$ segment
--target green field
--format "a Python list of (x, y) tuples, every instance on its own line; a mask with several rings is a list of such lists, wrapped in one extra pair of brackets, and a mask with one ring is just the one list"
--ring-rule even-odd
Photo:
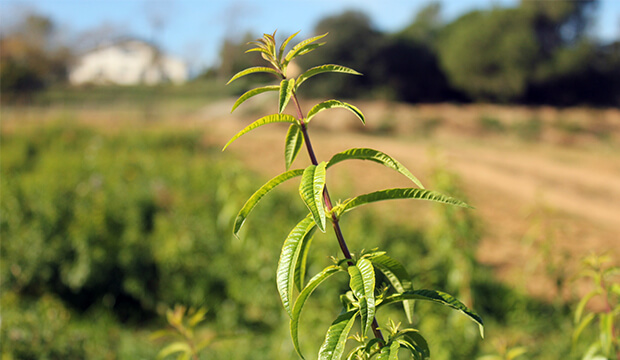
[[(150, 340), (149, 334), (166, 326), (164, 311), (178, 304), (208, 309), (207, 320), (198, 335), (216, 339), (204, 352), (202, 359), (291, 359), (296, 357), (288, 333), (288, 319), (277, 294), (274, 274), (281, 244), (291, 226), (306, 214), (294, 188), (271, 194), (260, 203), (261, 211), (253, 214), (239, 239), (232, 237), (232, 220), (248, 196), (269, 177), (250, 171), (237, 155), (220, 152), (223, 139), (215, 141), (207, 129), (173, 121), (200, 108), (198, 98), (187, 99), (181, 88), (156, 102), (140, 101), (137, 109), (130, 106), (143, 95), (128, 93), (123, 101), (109, 103), (103, 90), (87, 102), (77, 92), (48, 93), (35, 108), (4, 107), (2, 111), (0, 206), (2, 325), (0, 335), (3, 359), (153, 359), (166, 342)], [(583, 343), (571, 348), (573, 302), (538, 300), (496, 279), (493, 270), (479, 263), (475, 254), (485, 229), (476, 212), (436, 205), (427, 206), (429, 222), (400, 221), (385, 212), (368, 209), (350, 217), (342, 225), (357, 249), (379, 247), (397, 256), (413, 276), (415, 288), (437, 288), (456, 295), (485, 319), (486, 340), (480, 340), (477, 327), (462, 316), (432, 305), (418, 304), (416, 325), (429, 341), (434, 359), (471, 359), (521, 346), (528, 348), (524, 359), (580, 359), (595, 332), (584, 332)], [(302, 317), (302, 347), (308, 355), (316, 352), (338, 306), (336, 292), (348, 282), (340, 277), (331, 287), (317, 290)], [(469, 196), (454, 173), (435, 167), (427, 187), (465, 198)], [(323, 254), (339, 255), (337, 245), (328, 234), (316, 237), (313, 247), (325, 249), (310, 255), (310, 274), (330, 263)], [(395, 308), (391, 316), (404, 322)], [(144, 119), (153, 112), (159, 117)], [(388, 318), (378, 318), (384, 325)]]

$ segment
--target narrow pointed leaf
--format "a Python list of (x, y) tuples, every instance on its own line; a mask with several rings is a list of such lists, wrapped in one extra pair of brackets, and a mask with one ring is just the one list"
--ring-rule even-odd
[(297, 88), (305, 81), (311, 77), (319, 74), (328, 72), (343, 73), (357, 75), (362, 75), (362, 74), (350, 68), (344, 66), (332, 64), (326, 64), (311, 68), (306, 71), (297, 78), (296, 85)]
[(406, 168), (399, 162), (388, 155), (380, 151), (368, 148), (352, 148), (336, 154), (328, 162), (328, 168), (342, 161), (352, 159), (363, 160), (367, 160), (379, 163), (396, 171), (404, 175), (421, 188), (424, 189), (424, 187), (418, 179)]
[(292, 302), (291, 297), (293, 292), (295, 268), (300, 253), (302, 248), (302, 244), (303, 240), (308, 238), (307, 234), (311, 233), (315, 228), (315, 224), (312, 217), (308, 216), (298, 223), (289, 234), (284, 242), (278, 264), (276, 275), (277, 287), (284, 307), (287, 311), (290, 317), (292, 317)]
[(322, 38), (326, 36), (327, 34), (326, 32), (325, 34), (319, 35), (305, 40), (301, 42), (296, 45), (289, 51), (285, 57), (284, 64), (288, 64), (291, 60), (297, 56), (299, 56), (302, 51), (305, 47), (313, 42)]
[(303, 136), (300, 128), (296, 124), (292, 124), (289, 128), (285, 140), (285, 166), (288, 171), (291, 165), (294, 161), (298, 154), (302, 146), (303, 142)]
[(375, 299), (374, 295), (375, 283), (375, 275), (373, 266), (370, 260), (362, 258), (353, 266), (348, 266), (348, 271), (350, 275), (350, 287), (353, 293), (358, 300), (360, 305), (360, 314), (362, 322), (362, 336), (365, 336), (369, 329), (374, 318), (375, 310)]
[(286, 39), (283, 41), (280, 47), (278, 57), (278, 61), (280, 61), (281, 63), (282, 57), (286, 47), (291, 40), (297, 35), (298, 35), (300, 31), (297, 32), (291, 35)]
[(465, 306), (465, 305), (455, 298), (448, 294), (437, 290), (414, 290), (412, 291), (408, 291), (404, 293), (390, 296), (384, 299), (380, 306), (406, 300), (424, 300), (436, 302), (445, 305), (461, 312), (467, 316), (473, 321), (478, 324), (481, 336), (484, 337), (483, 326), (483, 322), (479, 315)]
[(327, 100), (316, 105), (308, 112), (307, 117), (307, 122), (310, 122), (311, 119), (321, 111), (333, 108), (344, 108), (349, 110), (362, 121), (363, 124), (365, 124), (365, 119), (363, 113), (356, 107), (350, 104), (337, 100)]
[(584, 296), (582, 297), (577, 306), (575, 312), (574, 318), (574, 322), (577, 323), (581, 320), (581, 317), (585, 308), (586, 304), (595, 296), (602, 294), (602, 290), (600, 289), (595, 289)]
[(382, 190), (358, 196), (347, 201), (340, 205), (334, 207), (333, 211), (338, 217), (342, 214), (347, 212), (355, 208), (366, 204), (385, 200), (406, 199), (410, 199), (425, 200), (465, 207), (471, 207), (463, 202), (454, 198), (441, 194), (441, 193), (424, 189), (410, 188), (396, 188), (394, 189), (390, 189)]
[(413, 329), (407, 329), (400, 331), (396, 337), (398, 340), (402, 340), (401, 344), (405, 344), (406, 347), (410, 348), (415, 357), (421, 359), (426, 359), (430, 358), (430, 349), (426, 340), (417, 330)]
[(302, 175), (304, 169), (297, 169), (288, 171), (277, 176), (267, 182), (250, 197), (239, 212), (235, 220), (233, 231), (234, 235), (237, 236), (248, 215), (265, 195), (278, 185), (289, 179)]
[(309, 232), (311, 233), (306, 234), (306, 238), (302, 242), (302, 248), (295, 267), (294, 280), (295, 287), (299, 292), (304, 288), (306, 271), (308, 254), (313, 238), (313, 232)]
[(326, 337), (319, 351), (318, 360), (336, 360), (341, 359), (349, 333), (355, 321), (357, 310), (352, 310), (337, 317), (328, 330)]
[[(369, 259), (376, 268), (381, 271), (399, 294), (400, 293), (413, 290), (413, 287), (410, 276), (404, 266), (394, 259), (384, 254), (369, 257)], [(413, 323), (414, 300), (403, 300), (403, 306), (409, 323)]]
[(281, 122), (296, 123), (296, 119), (292, 116), (287, 114), (273, 114), (261, 118), (257, 120), (242, 130), (229, 140), (222, 150), (223, 151), (233, 142), (241, 136), (248, 132), (265, 124)]
[(383, 346), (380, 351), (376, 359), (377, 360), (398, 360), (398, 351), (401, 345), (397, 342), (393, 342), (388, 345)]
[(431, 358), (423, 354), (421, 349), (414, 343), (407, 341), (411, 339), (403, 338), (399, 338), (395, 340), (394, 341), (398, 343), (403, 347), (409, 350), (413, 356), (413, 359), (417, 360), (421, 360), (427, 359)]
[(326, 168), (326, 162), (319, 163), (321, 164), (308, 166), (303, 172), (299, 190), (302, 199), (311, 213), (313, 218), (319, 229), (325, 233), (326, 217), (323, 202), (323, 191), (325, 186)]
[(278, 91), (280, 87), (281, 86), (274, 85), (271, 85), (262, 87), (252, 89), (246, 92), (240, 96), (233, 106), (231, 110), (231, 113), (240, 105), (247, 100), (252, 97), (259, 94), (270, 91)]
[(584, 316), (580, 323), (577, 324), (575, 329), (572, 335), (572, 340), (573, 344), (576, 344), (580, 336), (583, 331), (594, 319), (596, 314), (594, 313), (588, 313), (588, 314)]
[(282, 113), (289, 101), (293, 92), (294, 88), (294, 79), (283, 79), (280, 84), (279, 101), (279, 113)]
[(170, 344), (162, 349), (157, 355), (157, 359), (162, 359), (172, 354), (180, 352), (183, 353), (191, 353), (191, 349), (189, 345), (187, 343), (178, 341), (180, 342), (175, 342)]
[(298, 335), (298, 328), (301, 312), (306, 301), (315, 289), (324, 281), (336, 273), (342, 270), (340, 267), (333, 265), (327, 267), (320, 273), (316, 275), (310, 280), (305, 288), (301, 291), (294, 304), (290, 325), (291, 336), (294, 344), (295, 349), (299, 356), (303, 359), (303, 356), (300, 349)]
[(281, 76), (279, 72), (272, 68), (266, 67), (252, 67), (247, 69), (246, 69), (239, 72), (234, 75), (227, 83), (227, 85), (239, 78), (250, 74), (257, 73), (261, 72), (270, 73), (278, 77), (280, 77)]

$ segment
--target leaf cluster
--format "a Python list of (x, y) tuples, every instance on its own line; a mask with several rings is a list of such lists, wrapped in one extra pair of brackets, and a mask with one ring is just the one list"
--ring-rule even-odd
[[(592, 254), (584, 258), (582, 270), (577, 277), (587, 279), (594, 287), (580, 299), (574, 312), (574, 320), (575, 328), (572, 335), (573, 346), (577, 344), (585, 330), (590, 328), (594, 324), (598, 323), (598, 335), (588, 348), (583, 359), (612, 359), (620, 355), (620, 339), (617, 334), (620, 329), (620, 282), (617, 281), (620, 275), (620, 267), (609, 265), (611, 258), (607, 255), (600, 256)], [(604, 310), (600, 311), (588, 310), (588, 304), (597, 297), (604, 303)]]
[[(315, 75), (331, 72), (361, 75), (353, 69), (333, 64), (312, 67), (295, 78), (287, 78), (287, 67), (293, 59), (313, 51), (324, 44), (315, 42), (328, 35), (324, 34), (300, 42), (287, 52), (286, 47), (296, 34), (289, 36), (278, 48), (274, 32), (250, 43), (253, 47), (247, 52), (259, 52), (269, 66), (248, 68), (234, 75), (228, 83), (250, 74), (265, 73), (273, 75), (281, 83), (252, 89), (241, 95), (233, 106), (233, 111), (249, 98), (268, 91), (278, 91), (278, 113), (262, 117), (249, 125), (233, 136), (224, 149), (241, 136), (263, 125), (281, 122), (290, 124), (285, 140), (284, 163), (286, 171), (270, 180), (253, 194), (238, 213), (234, 223), (233, 233), (237, 236), (248, 215), (263, 197), (281, 183), (300, 176), (299, 195), (309, 213), (290, 232), (284, 241), (276, 272), (277, 288), (283, 305), (290, 318), (290, 330), (295, 350), (303, 358), (298, 335), (301, 312), (313, 291), (326, 280), (337, 274), (347, 274), (349, 281), (349, 290), (341, 296), (342, 310), (328, 329), (323, 344), (319, 350), (319, 359), (340, 359), (344, 354), (345, 346), (355, 322), (359, 319), (361, 332), (356, 336), (361, 344), (349, 353), (348, 359), (359, 358), (396, 359), (401, 348), (407, 349), (414, 359), (427, 359), (430, 355), (427, 342), (416, 329), (393, 330), (385, 339), (374, 316), (381, 307), (394, 303), (402, 303), (409, 322), (413, 321), (414, 302), (418, 300), (435, 302), (459, 311), (478, 324), (482, 335), (482, 320), (478, 315), (452, 296), (437, 290), (415, 289), (406, 268), (384, 252), (376, 251), (353, 256), (349, 251), (339, 226), (339, 221), (344, 214), (363, 205), (384, 200), (403, 199), (415, 199), (468, 207), (464, 202), (434, 191), (424, 189), (420, 181), (398, 161), (378, 150), (366, 148), (354, 148), (337, 153), (328, 161), (317, 161), (308, 133), (309, 122), (320, 112), (334, 108), (345, 108), (365, 124), (364, 114), (353, 105), (334, 99), (321, 102), (304, 114), (296, 97), (301, 84)], [(367, 160), (381, 164), (402, 174), (414, 183), (417, 187), (380, 190), (348, 199), (334, 206), (331, 201), (326, 183), (326, 175), (331, 166), (346, 160)], [(344, 256), (305, 282), (307, 259), (315, 230), (326, 232), (328, 222), (332, 223), (336, 237)], [(304, 144), (312, 164), (303, 169), (290, 169)], [(376, 287), (376, 273), (381, 273), (389, 282), (389, 288)], [(294, 104), (297, 116), (282, 113), (290, 103)], [(374, 335), (373, 339), (368, 338), (370, 333)]]

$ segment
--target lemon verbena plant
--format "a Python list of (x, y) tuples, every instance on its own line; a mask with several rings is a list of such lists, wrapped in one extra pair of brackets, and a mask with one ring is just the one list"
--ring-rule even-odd
[[(318, 359), (340, 359), (344, 354), (349, 335), (357, 319), (361, 325), (359, 333), (351, 337), (360, 343), (349, 347), (348, 359), (397, 359), (400, 349), (408, 350), (414, 359), (428, 359), (430, 351), (426, 340), (418, 330), (413, 328), (401, 328), (390, 320), (384, 327), (379, 327), (375, 314), (385, 306), (394, 303), (402, 303), (408, 322), (413, 322), (414, 301), (432, 301), (460, 311), (479, 325), (482, 336), (484, 323), (478, 315), (452, 296), (438, 290), (416, 289), (405, 267), (384, 252), (376, 250), (354, 254), (349, 249), (340, 225), (341, 217), (364, 204), (393, 199), (416, 199), (438, 202), (456, 206), (469, 207), (463, 202), (434, 191), (426, 190), (417, 178), (399, 162), (381, 151), (368, 148), (354, 148), (335, 154), (327, 162), (317, 159), (309, 135), (309, 125), (318, 113), (334, 108), (348, 109), (365, 124), (365, 117), (357, 107), (339, 100), (329, 100), (318, 103), (306, 113), (301, 108), (297, 92), (310, 77), (329, 72), (362, 75), (355, 70), (339, 65), (329, 64), (312, 67), (296, 77), (287, 77), (287, 69), (293, 59), (316, 49), (324, 44), (316, 42), (328, 34), (316, 36), (300, 42), (284, 54), (288, 44), (297, 34), (290, 36), (277, 46), (274, 32), (250, 43), (253, 47), (246, 52), (258, 52), (267, 63), (265, 67), (252, 67), (239, 72), (230, 79), (229, 83), (244, 76), (256, 73), (271, 73), (280, 83), (255, 88), (242, 94), (233, 106), (232, 111), (253, 96), (270, 91), (278, 93), (278, 113), (262, 117), (241, 130), (225, 145), (224, 149), (241, 136), (254, 129), (270, 123), (290, 123), (285, 139), (284, 163), (286, 171), (270, 180), (249, 198), (236, 217), (233, 232), (237, 236), (247, 217), (263, 197), (281, 183), (300, 177), (299, 194), (309, 213), (295, 225), (284, 241), (277, 267), (276, 280), (282, 304), (290, 319), (290, 332), (295, 350), (302, 359), (298, 334), (301, 313), (312, 292), (328, 278), (341, 274), (349, 278), (349, 290), (340, 296), (343, 307), (327, 330), (324, 341), (318, 352)], [(326, 184), (326, 173), (340, 162), (350, 160), (367, 160), (379, 163), (407, 177), (415, 187), (387, 189), (357, 196), (337, 204), (333, 203)], [(342, 253), (339, 258), (334, 257), (334, 263), (306, 281), (307, 259), (313, 235), (316, 230), (326, 232), (330, 223)], [(312, 164), (304, 169), (290, 169), (303, 146)], [(376, 283), (376, 272), (382, 273), (389, 283), (384, 286)], [(291, 104), (295, 108), (296, 117), (282, 112)]]

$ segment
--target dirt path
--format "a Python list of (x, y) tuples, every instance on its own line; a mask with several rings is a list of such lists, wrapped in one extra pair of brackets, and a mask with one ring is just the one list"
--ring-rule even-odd
[[(590, 252), (612, 251), (617, 263), (620, 259), (620, 148), (616, 141), (620, 136), (620, 112), (605, 113), (605, 127), (609, 132), (606, 143), (594, 141), (586, 130), (581, 138), (571, 134), (571, 146), (566, 145), (567, 136), (553, 132), (551, 127), (544, 128), (539, 142), (518, 141), (506, 134), (488, 136), (473, 123), (482, 112), (479, 108), (457, 113), (452, 107), (392, 108), (378, 102), (361, 107), (371, 122), (371, 118), (388, 121), (391, 127), (398, 129), (389, 136), (378, 136), (357, 131), (359, 127), (346, 125), (338, 118), (327, 125), (312, 130), (311, 137), (319, 158), (326, 159), (334, 153), (353, 147), (369, 147), (379, 149), (399, 160), (425, 183), (432, 168), (429, 162), (439, 159), (444, 166), (460, 176), (471, 203), (476, 207), (485, 226), (485, 234), (480, 244), (478, 257), (481, 262), (493, 267), (500, 278), (515, 285), (524, 286), (533, 294), (545, 297), (554, 296), (552, 277), (563, 274), (549, 273), (549, 263), (556, 264), (555, 271), (572, 272), (582, 257)], [(237, 142), (229, 149), (246, 160), (249, 166), (270, 176), (283, 170), (283, 140), (286, 127), (276, 125), (264, 127), (244, 136), (243, 141)], [(223, 102), (203, 110), (197, 122), (209, 129), (210, 139), (223, 143), (257, 116), (248, 117), (248, 113), (233, 117), (227, 112), (232, 102)], [(387, 186), (409, 186), (401, 177), (368, 170), (368, 164), (355, 163), (343, 169), (347, 179), (352, 179), (356, 191), (366, 191)], [(412, 116), (425, 111), (445, 119), (431, 136), (412, 139), (409, 133)], [(504, 115), (497, 115), (500, 121), (515, 122), (514, 114), (524, 112), (523, 108), (513, 111), (502, 110)], [(333, 129), (354, 129), (343, 133), (336, 133)], [(303, 167), (305, 159), (300, 159), (296, 166)], [(261, 111), (255, 103), (252, 112)], [(345, 121), (356, 121), (345, 116)], [(550, 141), (559, 137), (562, 141)]]

